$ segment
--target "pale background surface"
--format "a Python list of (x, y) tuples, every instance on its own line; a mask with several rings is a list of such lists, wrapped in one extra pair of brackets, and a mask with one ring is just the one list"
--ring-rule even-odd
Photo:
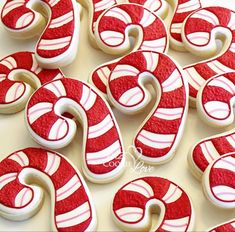
[[(187, 154), (191, 146), (201, 139), (223, 131), (212, 128), (204, 124), (198, 117), (195, 110), (190, 109), (187, 121), (186, 129), (181, 143), (173, 160), (164, 165), (154, 167), (150, 173), (145, 174), (133, 170), (133, 164), (129, 167), (121, 178), (115, 182), (105, 185), (97, 185), (88, 182), (94, 201), (98, 216), (98, 231), (119, 231), (111, 219), (110, 208), (111, 202), (116, 190), (129, 181), (145, 175), (154, 175), (167, 178), (177, 183), (191, 196), (196, 213), (195, 231), (205, 231), (211, 227), (233, 218), (235, 214), (235, 210), (221, 210), (210, 204), (203, 194), (200, 183), (193, 177), (189, 171), (187, 163)], [(31, 146), (39, 146), (31, 138), (24, 122), (24, 111), (13, 115), (0, 115), (0, 160), (17, 150)], [(87, 80), (89, 74), (96, 66), (114, 58), (105, 54), (101, 51), (95, 49), (88, 43), (87, 22), (87, 13), (84, 9), (81, 25), (81, 38), (80, 46), (77, 58), (74, 63), (63, 69), (65, 75), (76, 79)], [(51, 212), (50, 205), (50, 195), (46, 194), (44, 205), (37, 215), (28, 220), (21, 222), (11, 222), (0, 217), (0, 231), (46, 231), (50, 230), (50, 216)], [(137, 129), (151, 108), (150, 108), (143, 113), (135, 116), (126, 116), (114, 110), (118, 122), (120, 126), (126, 150), (131, 145), (133, 137)], [(31, 40), (23, 41), (18, 41), (10, 38), (0, 24), (0, 58), (18, 51), (29, 50), (33, 50), (36, 42), (36, 38)], [(79, 133), (73, 142), (65, 148), (58, 151), (67, 157), (81, 170), (81, 154), (82, 128), (79, 128)], [(172, 55), (182, 65), (191, 64), (199, 59), (188, 53), (178, 53), (170, 50), (168, 54)], [(216, 4), (235, 10), (235, 0), (213, 1), (215, 0), (202, 0), (202, 6), (208, 6)], [(129, 156), (127, 161), (133, 160)], [(0, 6), (2, 6), (4, 1), (1, 1)]]

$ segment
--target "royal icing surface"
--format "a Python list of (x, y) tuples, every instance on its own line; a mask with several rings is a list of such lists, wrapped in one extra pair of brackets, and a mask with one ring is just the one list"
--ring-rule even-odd
[(30, 96), (33, 88), (35, 89), (38, 88), (45, 83), (57, 79), (64, 77), (62, 73), (59, 69), (50, 70), (40, 68), (35, 58), (35, 54), (31, 52), (17, 52), (6, 57), (0, 60), (0, 113), (13, 113), (17, 112), (21, 110), (25, 107), (26, 102)]
[(209, 232), (234, 232), (235, 230), (235, 220), (231, 221), (230, 221), (223, 224), (217, 226), (209, 230)]
[(206, 80), (216, 75), (234, 71), (235, 65), (235, 39), (234, 35), (235, 25), (235, 12), (226, 8), (220, 7), (207, 7), (198, 10), (191, 14), (184, 23), (182, 34), (183, 41), (187, 49), (192, 52), (196, 55), (200, 55), (210, 57), (216, 54), (217, 50), (216, 39), (222, 39), (227, 50), (211, 59), (197, 63), (184, 67), (184, 71), (189, 83), (190, 89), (190, 98), (194, 104), (197, 93), (200, 88)]
[[(21, 39), (32, 37), (38, 34), (42, 30), (46, 23), (44, 17), (41, 15), (47, 15), (49, 19), (48, 23), (39, 40), (36, 46), (35, 56), (41, 67), (56, 68), (59, 66), (64, 66), (72, 62), (76, 55), (78, 45), (80, 21), (80, 5), (74, 0), (38, 0), (34, 1), (30, 0), (7, 0), (2, 9), (1, 18), (5, 29), (14, 37)], [(42, 14), (40, 14), (32, 9), (35, 5)]]
[[(96, 224), (96, 214), (89, 191), (78, 170), (63, 156), (54, 152), (38, 148), (27, 148), (22, 150), (16, 151), (0, 162), (0, 215), (13, 220), (24, 220), (36, 214), (41, 205), (43, 197), (43, 192), (40, 187), (36, 186), (35, 183), (45, 183), (51, 193), (52, 224), (52, 230), (61, 231), (94, 231)], [(26, 184), (30, 179), (32, 184)]]
[[(71, 114), (77, 119), (81, 119), (83, 127), (84, 149), (83, 166), (84, 172), (87, 178), (95, 182), (101, 182), (110, 181), (120, 175), (124, 168), (125, 159), (123, 155), (123, 151), (121, 137), (118, 126), (111, 110), (106, 101), (101, 98), (90, 86), (80, 81), (67, 78), (53, 81), (43, 86), (36, 91), (28, 102), (26, 113), (27, 123), (32, 136), (36, 141), (44, 146), (57, 149), (65, 146), (70, 143), (74, 137), (77, 127), (75, 122), (69, 118), (62, 115), (66, 112)], [(114, 163), (117, 165), (112, 165)]]
[(132, 230), (137, 231), (149, 231), (151, 227), (151, 220), (150, 213), (159, 213), (158, 209), (160, 208), (160, 213), (158, 225), (155, 231), (189, 231), (193, 229), (194, 221), (194, 212), (193, 207), (189, 198), (182, 188), (169, 180), (158, 177), (144, 177), (132, 181), (123, 186), (115, 195), (112, 205), (113, 216), (116, 223), (123, 229), (128, 231)]
[(156, 164), (168, 161), (172, 156), (178, 145), (181, 138), (185, 123), (185, 118), (187, 114), (188, 98), (188, 87), (180, 71), (172, 59), (164, 54), (150, 51), (138, 51), (130, 54), (119, 60), (113, 68), (108, 81), (108, 97), (114, 106), (125, 113), (129, 114), (133, 114), (143, 110), (150, 100), (151, 96), (144, 86), (146, 84), (152, 84), (157, 93), (157, 98), (155, 106), (140, 128), (134, 140), (134, 144), (137, 156), (147, 162)]

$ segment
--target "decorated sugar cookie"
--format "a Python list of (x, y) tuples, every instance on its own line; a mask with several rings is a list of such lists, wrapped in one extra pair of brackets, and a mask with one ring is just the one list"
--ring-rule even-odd
[(143, 177), (129, 182), (116, 192), (112, 205), (112, 212), (115, 223), (122, 229), (126, 231), (149, 231), (151, 228), (151, 213), (160, 213), (158, 225), (155, 231), (192, 231), (194, 224), (194, 210), (190, 199), (183, 189), (169, 180), (158, 177)]
[[(1, 18), (4, 27), (12, 37), (19, 39), (25, 39), (36, 36), (40, 33), (42, 33), (35, 49), (35, 56), (40, 66), (46, 68), (56, 68), (67, 65), (73, 61), (76, 55), (78, 46), (80, 21), (80, 5), (74, 0), (52, 0), (48, 1), (44, 0), (27, 1), (23, 0), (7, 0), (2, 9)], [(42, 15), (47, 15), (49, 19), (47, 26), (46, 24), (46, 18)], [(32, 10), (35, 6), (41, 14), (34, 10)], [(45, 30), (43, 30), (45, 26)]]
[(37, 90), (32, 96), (28, 103), (26, 111), (26, 120), (30, 132), (35, 141), (46, 147), (57, 149), (66, 146), (71, 142), (75, 135), (77, 127), (75, 121), (63, 115), (66, 113), (71, 114), (83, 124), (83, 137), (84, 141), (83, 150), (83, 171), (89, 180), (100, 183), (104, 182), (108, 182), (116, 178), (123, 172), (125, 159), (123, 155), (123, 150), (120, 132), (113, 114), (107, 102), (98, 95), (92, 87), (80, 81), (67, 78), (53, 81), (46, 84)]
[[(235, 25), (235, 12), (226, 8), (220, 7), (207, 7), (198, 10), (191, 14), (184, 23), (184, 26), (182, 32), (182, 38), (185, 45), (187, 49), (196, 55), (200, 55), (206, 57), (213, 57), (208, 60), (197, 63), (184, 67), (184, 71), (189, 83), (190, 89), (190, 97), (192, 105), (195, 105), (197, 92), (206, 80), (210, 78), (219, 74), (223, 74), (229, 72), (234, 71), (235, 67), (235, 39), (234, 35)], [(217, 51), (216, 39), (219, 39), (223, 41), (223, 45), (229, 48), (221, 54), (216, 55)]]
[[(78, 170), (73, 165), (73, 164), (60, 154), (40, 148), (27, 148), (22, 150), (16, 151), (0, 162), (0, 215), (11, 220), (24, 220), (29, 218), (38, 212), (42, 204), (43, 196), (43, 191), (37, 184), (42, 184), (47, 187), (51, 196), (51, 209), (52, 211), (51, 226), (52, 231), (95, 231), (96, 223), (96, 214), (89, 191), (85, 183)], [(29, 184), (29, 179), (32, 184)]]
[(151, 84), (157, 93), (156, 103), (151, 112), (140, 127), (133, 141), (136, 152), (136, 156), (148, 163), (154, 164), (158, 164), (166, 162), (171, 159), (181, 139), (184, 128), (188, 107), (188, 86), (182, 75), (180, 70), (171, 58), (161, 53), (149, 51), (138, 51), (130, 54), (119, 60), (113, 68), (108, 81), (108, 97), (112, 104), (119, 110), (127, 114), (135, 114), (143, 110), (152, 97), (145, 87), (146, 84)]
[(15, 113), (21, 111), (24, 107), (33, 90), (34, 89), (38, 88), (45, 83), (54, 80), (64, 77), (62, 73), (59, 69), (49, 70), (40, 68), (35, 58), (35, 54), (31, 52), (17, 52), (6, 57), (0, 60), (0, 113), (8, 113), (6, 114)]
[[(149, 50), (161, 52), (166, 52), (168, 45), (168, 41), (166, 29), (164, 24), (161, 19), (157, 17), (154, 13), (147, 9), (142, 6), (134, 4), (120, 4), (109, 9), (100, 17), (95, 30), (98, 43), (99, 47), (103, 50), (108, 53), (117, 54), (122, 54), (127, 52), (131, 50), (130, 43), (128, 36), (128, 33), (131, 33), (135, 30), (139, 32), (133, 51), (138, 50)], [(116, 60), (109, 62), (98, 67), (93, 71), (90, 77), (89, 81), (105, 95), (107, 94), (106, 86), (108, 78), (112, 69), (116, 64), (120, 60), (116, 58)]]
[[(197, 107), (199, 114), (204, 121), (210, 125), (215, 127), (220, 126), (227, 126), (233, 123), (233, 112), (232, 108), (233, 102), (233, 98), (235, 91), (235, 73), (231, 72), (223, 75), (218, 75), (207, 80), (201, 88), (198, 93), (197, 98)], [(196, 144), (190, 152), (189, 155), (189, 163), (195, 176), (199, 178), (204, 171), (208, 165), (220, 156), (235, 151), (235, 134), (234, 130), (227, 132), (204, 139)]]

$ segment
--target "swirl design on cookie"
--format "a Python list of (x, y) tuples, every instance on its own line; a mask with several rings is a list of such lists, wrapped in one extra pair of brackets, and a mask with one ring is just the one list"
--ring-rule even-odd
[(110, 75), (108, 82), (108, 97), (112, 104), (121, 111), (128, 114), (134, 114), (143, 110), (150, 100), (151, 96), (144, 86), (147, 84), (151, 84), (157, 93), (157, 99), (154, 107), (141, 126), (134, 140), (134, 145), (136, 149), (136, 155), (147, 163), (157, 164), (165, 162), (172, 158), (173, 154), (177, 147), (181, 138), (185, 123), (188, 107), (188, 86), (179, 69), (171, 58), (161, 53), (149, 51), (138, 51), (130, 54), (119, 60)]
[[(39, 40), (36, 46), (35, 56), (41, 67), (48, 68), (56, 68), (67, 65), (73, 61), (76, 55), (78, 45), (80, 21), (80, 5), (74, 0), (38, 0), (34, 1), (30, 0), (7, 0), (2, 10), (1, 17), (4, 26), (10, 35), (19, 39), (23, 39), (36, 36), (42, 30), (46, 23), (45, 18), (41, 15), (47, 15), (49, 19), (48, 23)], [(40, 14), (36, 11), (31, 9), (35, 7), (43, 14)]]
[(193, 230), (194, 222), (194, 212), (192, 204), (189, 198), (183, 189), (169, 180), (158, 177), (143, 177), (132, 181), (123, 186), (115, 195), (112, 206), (113, 217), (118, 226), (120, 226), (123, 230), (128, 231), (132, 230), (137, 231), (149, 231), (151, 226), (150, 213), (159, 213), (159, 207), (160, 209), (160, 215), (158, 225), (156, 231), (188, 231)]
[[(235, 39), (234, 35), (235, 25), (235, 12), (226, 8), (220, 7), (206, 7), (193, 12), (184, 23), (184, 26), (182, 32), (182, 38), (186, 48), (191, 52), (197, 55), (208, 57), (215, 56), (208, 60), (184, 67), (184, 71), (189, 83), (190, 89), (190, 98), (192, 102), (192, 105), (195, 105), (197, 92), (206, 80), (214, 76), (234, 71), (235, 67)], [(220, 54), (216, 55), (217, 51), (216, 39), (222, 40), (224, 46)], [(227, 50), (225, 52), (225, 46)]]
[(31, 94), (33, 90), (50, 81), (58, 79), (63, 77), (63, 73), (58, 69), (51, 70), (45, 69), (40, 68), (35, 58), (35, 54), (31, 52), (17, 52), (6, 57), (0, 60), (0, 113), (8, 114), (17, 112), (22, 110), (25, 106), (27, 101)]
[(45, 185), (51, 193), (52, 227), (53, 231), (66, 231), (70, 230), (77, 231), (94, 231), (96, 226), (96, 214), (89, 191), (78, 170), (63, 156), (54, 152), (38, 148), (27, 148), (22, 150), (16, 151), (0, 162), (0, 215), (12, 220), (23, 220), (33, 216), (41, 208), (43, 197), (43, 190), (34, 183), (38, 182)]
[[(88, 179), (94, 182), (106, 182), (118, 177), (123, 171), (124, 167), (125, 157), (122, 155), (123, 151), (121, 137), (117, 123), (111, 110), (107, 102), (102, 99), (90, 86), (80, 81), (66, 78), (60, 80), (52, 81), (38, 89), (32, 96), (28, 103), (26, 111), (27, 122), (29, 130), (33, 138), (39, 143), (47, 147), (57, 149), (66, 146), (71, 142), (75, 135), (77, 127), (75, 122), (63, 114), (68, 113), (72, 115), (82, 123), (83, 127), (83, 137), (84, 141), (83, 152), (83, 170)], [(114, 163), (116, 165), (110, 165)]]
[[(136, 38), (137, 36), (137, 41), (132, 51), (141, 50), (150, 50), (160, 52), (166, 52), (168, 45), (168, 41), (166, 29), (164, 24), (161, 19), (157, 17), (154, 13), (147, 9), (142, 6), (134, 4), (122, 4), (113, 7), (108, 10), (101, 16), (96, 28), (96, 34), (100, 48), (109, 53), (119, 54), (128, 52), (130, 49), (130, 43), (128, 35), (135, 31), (139, 32), (134, 34)], [(107, 94), (106, 87), (108, 78), (112, 69), (116, 64), (120, 60), (116, 58), (116, 60), (109, 62), (98, 67), (93, 71), (90, 77), (90, 82), (105, 95)]]

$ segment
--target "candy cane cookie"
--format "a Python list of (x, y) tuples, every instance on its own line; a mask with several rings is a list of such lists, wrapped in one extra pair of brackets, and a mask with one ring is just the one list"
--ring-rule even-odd
[(152, 97), (145, 87), (146, 84), (151, 84), (157, 93), (157, 97), (155, 105), (150, 113), (140, 127), (134, 139), (133, 143), (136, 150), (136, 156), (146, 162), (153, 164), (160, 164), (166, 162), (171, 159), (181, 139), (185, 125), (185, 121), (188, 109), (188, 86), (186, 81), (182, 75), (180, 70), (171, 58), (164, 54), (150, 51), (136, 51), (122, 58), (113, 69), (108, 80), (108, 97), (112, 104), (119, 110), (127, 114), (135, 114), (143, 110)]
[(19, 221), (30, 218), (38, 212), (43, 202), (43, 191), (37, 184), (41, 184), (41, 186), (45, 186), (51, 195), (51, 221), (51, 229), (54, 231), (95, 231), (96, 223), (96, 213), (88, 187), (79, 172), (68, 159), (57, 153), (48, 150), (37, 148), (26, 148), (13, 153), (0, 162), (0, 215), (9, 219)]
[(37, 90), (32, 96), (28, 103), (26, 110), (26, 119), (29, 131), (36, 142), (46, 147), (57, 149), (68, 145), (75, 136), (77, 126), (75, 122), (69, 118), (63, 116), (65, 112), (70, 114), (80, 121), (83, 126), (83, 136), (84, 140), (83, 153), (83, 159), (82, 166), (84, 173), (89, 180), (100, 183), (104, 182), (108, 182), (118, 177), (123, 172), (125, 159), (123, 155), (123, 148), (119, 129), (113, 114), (107, 102), (96, 93), (92, 87), (80, 81), (67, 78), (53, 81), (46, 84)]
[(159, 213), (159, 221), (154, 231), (192, 231), (194, 226), (194, 210), (190, 199), (183, 189), (169, 180), (158, 177), (150, 176), (152, 177), (144, 177), (131, 181), (118, 190), (114, 198), (112, 205), (112, 212), (115, 223), (121, 228), (126, 231), (150, 231), (151, 227), (151, 213)]
[[(46, 68), (56, 68), (67, 65), (73, 61), (76, 55), (78, 46), (80, 21), (80, 5), (74, 0), (20, 0), (7, 0), (1, 12), (1, 17), (4, 27), (11, 36), (20, 39), (25, 39), (36, 36), (40, 33), (42, 33), (35, 49), (35, 56), (40, 66)], [(31, 9), (35, 8), (41, 12), (41, 14), (34, 10)], [(46, 22), (45, 15), (49, 18), (46, 26)], [(41, 31), (45, 26), (45, 31)]]
[[(197, 97), (197, 107), (199, 114), (204, 121), (210, 125), (215, 127), (220, 126), (227, 126), (233, 123), (233, 112), (232, 107), (234, 99), (235, 89), (235, 73), (231, 72), (226, 74), (213, 77), (206, 81), (199, 91)], [(204, 139), (196, 144), (192, 149), (189, 154), (188, 158), (191, 169), (193, 173), (196, 177), (200, 178), (202, 174), (210, 163), (221, 156), (227, 153), (235, 152), (235, 133), (234, 129), (231, 131), (227, 132)]]
[[(206, 80), (216, 75), (223, 74), (229, 72), (234, 71), (235, 67), (235, 39), (234, 35), (235, 25), (235, 12), (226, 8), (220, 7), (206, 7), (193, 12), (184, 23), (182, 33), (182, 38), (186, 48), (192, 53), (206, 57), (215, 56), (208, 60), (197, 63), (184, 67), (184, 73), (188, 80), (190, 88), (190, 98), (191, 102), (195, 107), (197, 92)], [(220, 39), (223, 43), (223, 48), (219, 54), (215, 55), (217, 51), (216, 39)]]
[[(136, 38), (138, 35), (137, 41), (134, 46), (133, 51), (138, 50), (149, 50), (161, 52), (166, 52), (168, 45), (168, 39), (166, 29), (164, 24), (160, 18), (150, 11), (142, 6), (134, 4), (121, 4), (113, 7), (108, 10), (101, 15), (96, 25), (95, 33), (98, 40), (98, 44), (106, 53), (120, 54), (128, 52), (131, 48), (130, 47), (130, 42), (128, 36), (129, 34), (133, 34), (135, 30)], [(90, 77), (89, 81), (105, 95), (107, 93), (106, 89), (107, 81), (113, 66), (115, 66), (119, 59), (109, 62), (98, 67), (93, 71)]]
[(17, 112), (22, 110), (25, 106), (27, 101), (31, 94), (33, 90), (38, 88), (45, 83), (57, 79), (64, 77), (62, 73), (59, 69), (49, 70), (40, 68), (35, 58), (35, 54), (31, 52), (17, 52), (6, 57), (0, 60), (0, 113), (8, 114)]

